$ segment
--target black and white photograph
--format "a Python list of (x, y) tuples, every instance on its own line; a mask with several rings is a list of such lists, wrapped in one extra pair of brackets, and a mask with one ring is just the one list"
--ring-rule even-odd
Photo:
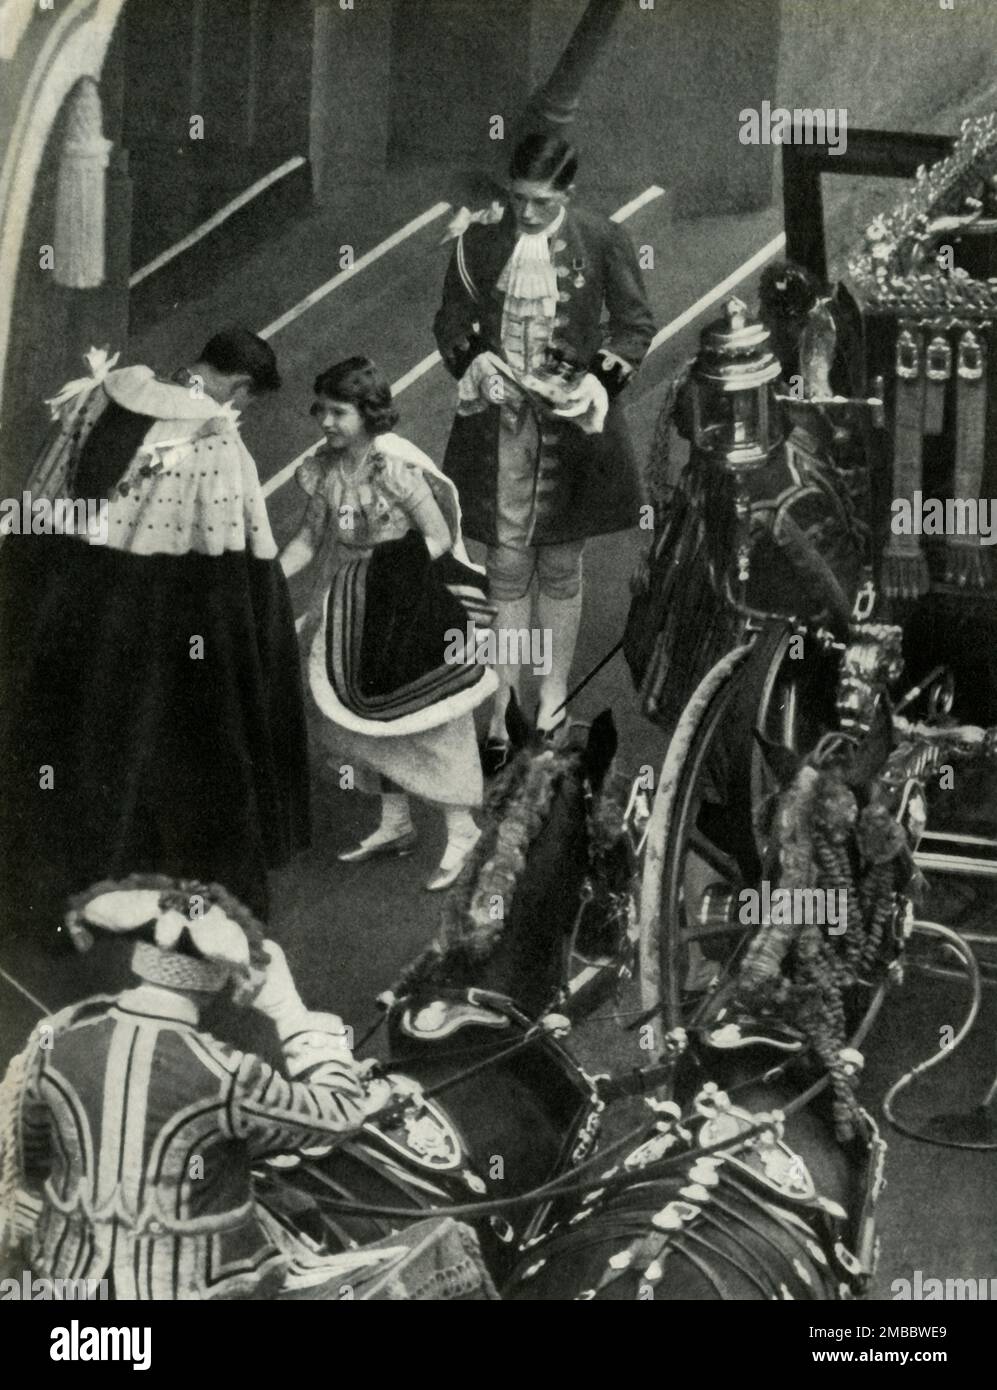
[(823, 1303), (824, 1308), (695, 1312), (686, 1335), (734, 1368), (760, 1336), (781, 1370), (835, 1363), (968, 1365), (997, 1281), (997, 3), (981, 0), (0, 0), (0, 1303), (28, 1315), (20, 1341), (31, 1361), (177, 1370), (203, 1315), (148, 1303), (419, 1301)]

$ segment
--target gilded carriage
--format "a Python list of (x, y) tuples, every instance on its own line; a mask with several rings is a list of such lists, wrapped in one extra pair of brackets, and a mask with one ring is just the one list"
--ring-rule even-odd
[[(914, 173), (915, 154), (937, 155), (890, 214), (876, 217), (849, 258), (846, 280), (827, 285), (818, 166), (809, 151), (786, 147), (787, 261), (763, 276), (759, 323), (735, 300), (702, 335), (699, 356), (671, 391), (659, 418), (650, 476), (659, 522), (648, 565), (638, 578), (625, 647), (645, 713), (670, 733), (669, 748), (651, 800), (635, 788), (632, 809), (643, 858), (640, 912), (642, 994), (648, 1017), (738, 1047), (749, 1021), (770, 1033), (787, 1021), (771, 1001), (792, 996), (808, 968), (800, 955), (819, 951), (835, 987), (808, 1039), (833, 1075), (843, 1056), (855, 986), (887, 975), (913, 929), (912, 897), (920, 868), (997, 879), (996, 729), (997, 681), (997, 117), (966, 124), (958, 141), (855, 131), (847, 173)], [(779, 930), (769, 906), (746, 912), (761, 890), (776, 884), (846, 889), (853, 905), (842, 940)], [(689, 440), (689, 461), (677, 479), (668, 452), (676, 432)], [(985, 934), (973, 943), (984, 965), (994, 942)]]

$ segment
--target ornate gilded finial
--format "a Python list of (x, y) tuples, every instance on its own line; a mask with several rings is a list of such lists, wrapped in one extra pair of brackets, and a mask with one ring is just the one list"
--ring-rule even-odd
[(866, 302), (885, 309), (900, 310), (920, 316), (926, 308), (991, 321), (997, 311), (997, 285), (952, 270), (950, 262), (933, 263), (935, 247), (943, 236), (993, 234), (993, 229), (982, 214), (991, 212), (993, 180), (997, 174), (997, 112), (988, 116), (964, 121), (958, 140), (949, 156), (930, 166), (920, 166), (904, 197), (889, 213), (876, 217), (865, 232), (863, 243), (848, 258), (849, 273)]

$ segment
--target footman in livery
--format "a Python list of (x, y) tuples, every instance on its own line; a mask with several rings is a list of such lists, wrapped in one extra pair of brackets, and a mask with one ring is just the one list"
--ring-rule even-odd
[[(552, 668), (541, 684), (537, 728), (549, 735), (559, 726), (581, 613), (582, 551), (585, 538), (636, 526), (642, 497), (635, 458), (617, 397), (647, 353), (654, 329), (635, 252), (625, 232), (612, 221), (570, 205), (577, 156), (564, 140), (539, 133), (525, 138), (513, 154), (508, 208), (474, 215), (460, 236), (450, 262), (434, 331), (446, 368), (460, 381), (459, 404), (443, 466), (459, 490), (466, 535), (488, 546), (487, 568), (499, 629), (530, 630), (533, 576), (538, 580), (537, 626), (552, 633)], [(508, 757), (504, 717), (509, 694), (518, 684), (518, 670), (503, 666), (485, 752), (486, 770), (496, 770)]]

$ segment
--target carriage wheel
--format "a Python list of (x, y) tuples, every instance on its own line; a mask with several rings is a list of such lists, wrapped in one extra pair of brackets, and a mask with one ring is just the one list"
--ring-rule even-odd
[(835, 657), (814, 636), (798, 634), (788, 626), (772, 624), (753, 644), (736, 648), (719, 661), (700, 683), (679, 719), (662, 768), (648, 830), (642, 878), (639, 927), (642, 1006), (649, 1011), (658, 1006), (666, 1030), (698, 1023), (739, 957), (753, 929), (740, 924), (737, 911), (740, 889), (758, 884), (766, 851), (768, 813), (778, 785), (753, 731), (801, 758), (834, 723)]

